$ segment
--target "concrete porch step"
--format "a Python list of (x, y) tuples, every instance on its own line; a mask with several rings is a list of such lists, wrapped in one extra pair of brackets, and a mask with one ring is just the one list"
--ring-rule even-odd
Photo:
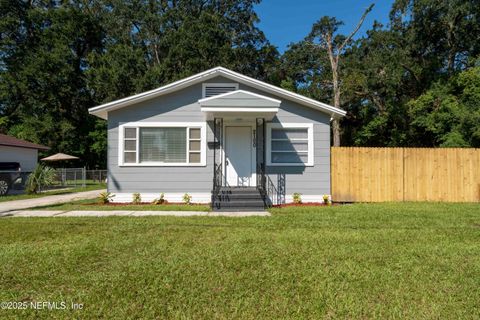
[(256, 200), (263, 200), (262, 196), (257, 192), (256, 194), (252, 193), (253, 194), (248, 193), (232, 194), (219, 194), (216, 198), (216, 200), (224, 201), (243, 200), (247, 200), (251, 199)]
[(248, 211), (257, 210), (264, 211), (264, 207), (265, 207), (262, 195), (257, 188), (253, 187), (240, 187), (236, 188), (224, 187), (218, 193), (213, 200), (213, 207), (212, 205), (214, 211)]

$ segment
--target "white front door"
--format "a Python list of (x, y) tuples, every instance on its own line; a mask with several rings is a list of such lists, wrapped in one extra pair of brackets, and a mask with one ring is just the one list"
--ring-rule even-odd
[(225, 129), (225, 170), (225, 174), (228, 185), (232, 187), (243, 187), (254, 186), (254, 170), (254, 152), (252, 136), (252, 128), (249, 126), (226, 126)]

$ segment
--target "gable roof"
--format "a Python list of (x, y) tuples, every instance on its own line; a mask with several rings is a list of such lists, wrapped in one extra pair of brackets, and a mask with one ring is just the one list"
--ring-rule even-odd
[(118, 109), (143, 101), (158, 97), (210, 79), (215, 77), (220, 76), (245, 84), (265, 92), (270, 93), (288, 100), (293, 101), (305, 106), (310, 107), (329, 114), (333, 117), (340, 117), (345, 115), (346, 111), (301, 95), (289, 91), (273, 85), (252, 78), (222, 67), (217, 67), (155, 89), (103, 104), (89, 109), (89, 113), (104, 119), (108, 119), (108, 112), (114, 110)]
[(0, 134), (0, 145), (6, 146), (17, 147), (33, 149), (42, 150), (48, 150), (51, 148), (41, 145), (37, 144), (27, 141), (23, 140), (10, 136), (2, 134)]

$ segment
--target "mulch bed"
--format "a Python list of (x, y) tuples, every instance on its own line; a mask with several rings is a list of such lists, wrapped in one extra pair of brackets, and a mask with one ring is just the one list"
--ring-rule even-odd
[(304, 202), (300, 203), (291, 203), (276, 205), (272, 206), (276, 208), (291, 207), (318, 207), (322, 206), (326, 207), (331, 206), (337, 206), (341, 204), (337, 203), (333, 203), (329, 205), (326, 204), (322, 202)]
[(83, 205), (90, 206), (96, 206), (100, 205), (107, 206), (124, 206), (128, 205), (131, 206), (152, 205), (152, 206), (157, 205), (161, 205), (165, 206), (174, 205), (195, 206), (204, 206), (205, 204), (196, 203), (192, 203), (188, 205), (182, 202), (171, 202), (159, 204), (154, 204), (150, 202), (142, 202), (135, 204), (134, 204), (130, 202), (122, 203), (114, 202), (110, 202), (105, 204), (97, 203), (88, 203)]

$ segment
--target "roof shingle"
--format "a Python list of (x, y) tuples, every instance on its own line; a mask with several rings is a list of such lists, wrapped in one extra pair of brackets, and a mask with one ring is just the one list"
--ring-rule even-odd
[(41, 145), (30, 142), (6, 135), (2, 134), (0, 134), (0, 145), (16, 147), (26, 148), (42, 150), (48, 150), (51, 148)]

